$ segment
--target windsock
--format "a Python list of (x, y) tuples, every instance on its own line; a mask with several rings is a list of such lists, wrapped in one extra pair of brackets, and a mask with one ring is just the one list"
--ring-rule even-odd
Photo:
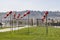
[(45, 17), (46, 16), (48, 15), (48, 11), (43, 12), (45, 13)]
[(21, 17), (20, 16), (20, 14), (18, 14), (17, 18)]
[(9, 14), (5, 14), (7, 15), (3, 18), (7, 18), (5, 17), (9, 16)]
[(11, 14), (13, 12), (11, 11), (8, 13)]
[(31, 13), (29, 12), (31, 11), (27, 11), (23, 16), (23, 17)]
[(30, 11), (26, 11), (28, 12), (24, 13), (23, 17), (22, 15), (21, 18), (22, 18), (28, 15), (29, 13), (30, 15)]
[(16, 16), (16, 13), (14, 13), (13, 17), (14, 15), (14, 20)]
[(27, 14), (30, 14), (30, 11), (27, 11)]
[(11, 11), (9, 12), (8, 12), (4, 18), (6, 18), (13, 12)]
[(26, 12), (23, 16), (23, 17), (27, 15), (27, 14)]
[(45, 10), (44, 15), (42, 19), (43, 22), (44, 20), (48, 14), (48, 11), (46, 11)]
[(43, 22), (46, 16), (45, 15), (42, 17), (42, 20)]

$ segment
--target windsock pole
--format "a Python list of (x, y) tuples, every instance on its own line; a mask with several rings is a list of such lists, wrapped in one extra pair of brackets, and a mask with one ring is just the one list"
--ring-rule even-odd
[[(18, 14), (17, 19), (17, 26), (18, 28), (19, 29), (19, 22), (20, 14)], [(20, 31), (18, 30), (18, 32)]]
[(29, 33), (29, 13), (28, 15), (28, 35)]
[(47, 21), (47, 15), (46, 17), (46, 36), (48, 34), (48, 30)]
[(48, 31), (47, 20), (48, 11), (45, 11), (46, 21), (46, 35), (48, 35)]
[(28, 16), (28, 35), (29, 33), (29, 17), (30, 11), (27, 12)]
[(15, 25), (14, 24), (14, 23), (16, 19), (16, 12), (12, 13), (14, 14), (13, 17), (13, 26), (17, 26)]
[[(12, 11), (9, 12), (10, 18), (10, 25), (12, 32), (13, 30), (13, 23), (11, 18), (12, 14)], [(11, 24), (12, 22), (12, 26)]]
[[(2, 23), (2, 15), (1, 15), (1, 23)], [(1, 25), (1, 29), (3, 24)], [(1, 13), (2, 14), (2, 13)]]
[(48, 32), (47, 20), (48, 11), (46, 11), (45, 10), (44, 15), (42, 19), (42, 22), (44, 22), (44, 19), (47, 21), (45, 22), (46, 24), (46, 34), (47, 36)]

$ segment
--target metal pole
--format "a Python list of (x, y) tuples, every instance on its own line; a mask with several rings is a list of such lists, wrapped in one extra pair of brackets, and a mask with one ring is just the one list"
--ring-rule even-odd
[[(12, 32), (13, 30), (13, 18), (11, 19), (12, 22), (12, 26), (11, 24), (12, 28)], [(12, 14), (10, 15), (13, 17)]]
[(15, 19), (12, 19), (12, 32), (13, 30), (13, 20)]
[(28, 15), (28, 35), (29, 33), (29, 13)]
[[(2, 12), (1, 14), (1, 24), (2, 22)], [(2, 25), (3, 25), (2, 23), (1, 27), (2, 29)]]
[(19, 18), (17, 21), (18, 29), (18, 33), (19, 31)]
[(47, 15), (46, 17), (46, 36), (48, 34), (48, 30), (47, 21)]
[(37, 20), (37, 27), (38, 25), (38, 18)]
[(11, 13), (10, 15), (10, 28), (11, 26)]
[[(12, 32), (13, 30), (13, 19), (11, 18), (12, 16), (12, 14), (10, 14), (10, 25)], [(12, 25), (11, 26), (11, 24), (12, 24)]]
[(33, 20), (32, 18), (31, 21), (32, 24), (31, 24), (33, 27)]
[(10, 28), (11, 26), (11, 14), (10, 16)]

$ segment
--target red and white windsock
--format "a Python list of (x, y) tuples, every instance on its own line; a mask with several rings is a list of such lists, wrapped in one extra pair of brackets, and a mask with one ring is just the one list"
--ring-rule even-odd
[(42, 20), (43, 22), (48, 14), (48, 11), (45, 11), (44, 14), (43, 18), (42, 16)]
[(8, 18), (6, 17), (10, 15), (8, 14), (6, 14), (4, 18)]
[(29, 12), (31, 11), (27, 11), (23, 16), (23, 17), (31, 13)]
[(28, 10), (26, 14), (30, 14), (30, 10), (29, 12)]
[(45, 15), (42, 17), (42, 20), (43, 22), (46, 16)]
[(11, 11), (8, 13), (11, 14), (13, 12)]
[(44, 20), (46, 16), (44, 14), (43, 18)]
[(24, 14), (21, 18), (22, 18), (28, 15), (29, 13), (30, 15), (30, 11), (28, 11), (25, 13)]
[(17, 18), (21, 17), (20, 16), (20, 14), (18, 14)]
[(48, 11), (43, 12), (46, 14), (43, 15), (47, 16), (48, 15)]
[(9, 12), (8, 12), (4, 18), (6, 18), (13, 12), (11, 11)]
[(16, 17), (16, 13), (14, 13), (13, 17), (14, 15), (14, 20)]

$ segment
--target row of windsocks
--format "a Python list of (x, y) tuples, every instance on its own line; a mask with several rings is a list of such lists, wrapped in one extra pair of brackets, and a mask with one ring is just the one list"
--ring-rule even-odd
[[(28, 11), (21, 16), (19, 13), (16, 18), (16, 13), (14, 11), (14, 14), (13, 11), (11, 11), (7, 13), (4, 18), (6, 18), (10, 15), (11, 15), (13, 12), (14, 19), (18, 18), (22, 18), (28, 15), (29, 13), (30, 15), (30, 11)], [(45, 11), (43, 17), (42, 16), (42, 21), (44, 21), (45, 20), (47, 15), (48, 15), (48, 11)]]
[(3, 17), (6, 18), (10, 15), (13, 14), (14, 19), (22, 18), (28, 15), (29, 13), (30, 15), (30, 11), (27, 11), (27, 12), (23, 14), (23, 15), (22, 17), (19, 13), (16, 18), (16, 13), (12, 11), (9, 12)]

